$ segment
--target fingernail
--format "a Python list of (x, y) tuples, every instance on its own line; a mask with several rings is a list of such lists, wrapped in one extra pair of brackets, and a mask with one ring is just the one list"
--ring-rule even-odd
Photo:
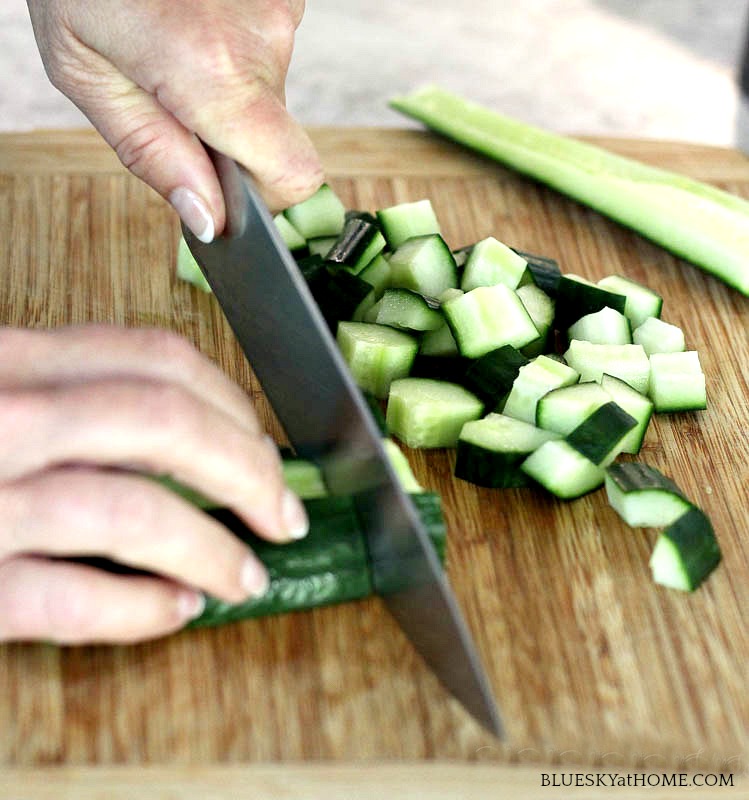
[(179, 593), (177, 602), (178, 608), (178, 613), (181, 620), (188, 621), (194, 619), (202, 614), (205, 607), (205, 598), (202, 593), (188, 590), (184, 590)]
[(287, 533), (292, 539), (299, 539), (303, 538), (307, 535), (309, 528), (309, 520), (304, 505), (296, 494), (286, 487), (283, 495), (281, 512), (284, 526)]
[(177, 212), (183, 222), (201, 242), (208, 243), (212, 242), (215, 234), (214, 221), (202, 199), (193, 191), (185, 187), (178, 187), (169, 195), (169, 202)]
[(257, 558), (251, 556), (246, 559), (241, 572), (241, 578), (242, 586), (250, 596), (258, 598), (264, 595), (269, 586), (269, 576), (266, 569)]

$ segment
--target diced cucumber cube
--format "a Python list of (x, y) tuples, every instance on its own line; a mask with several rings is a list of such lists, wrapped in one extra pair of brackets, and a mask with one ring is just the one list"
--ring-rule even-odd
[(685, 339), (683, 331), (677, 326), (665, 322), (655, 317), (649, 317), (640, 325), (633, 330), (632, 341), (637, 344), (641, 344), (649, 356), (654, 353), (673, 352), (680, 352), (685, 350)]
[(672, 353), (653, 353), (650, 357), (651, 374), (649, 394), (656, 412), (668, 412), (705, 409), (707, 405), (705, 376), (701, 368), (697, 351), (683, 351)]
[(306, 240), (324, 237), (337, 237), (343, 229), (345, 222), (345, 207), (333, 189), (327, 184), (323, 184), (311, 197), (286, 209), (284, 213), (287, 219)]
[(398, 248), (402, 243), (411, 238), (431, 234), (440, 234), (440, 226), (430, 200), (423, 199), (418, 201), (398, 204), (378, 211), (377, 217), (388, 245), (391, 250)]
[(391, 272), (390, 281), (391, 287), (409, 289), (428, 297), (437, 298), (447, 289), (457, 287), (457, 272), (454, 259), (446, 243), (439, 234), (429, 234), (411, 238), (402, 243), (389, 258)]
[(572, 368), (556, 360), (543, 355), (539, 355), (527, 365), (521, 367), (503, 408), (503, 414), (534, 425), (536, 421), (536, 409), (539, 400), (550, 391), (577, 383), (580, 377), (579, 373)]
[(473, 246), (464, 269), (460, 288), (464, 291), (469, 291), (480, 286), (491, 286), (501, 283), (512, 289), (516, 289), (527, 275), (527, 261), (514, 251), (493, 237), (488, 237)]

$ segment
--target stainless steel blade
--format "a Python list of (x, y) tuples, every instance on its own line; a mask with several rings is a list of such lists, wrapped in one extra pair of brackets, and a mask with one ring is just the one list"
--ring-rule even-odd
[(227, 228), (212, 244), (203, 244), (185, 227), (182, 232), (291, 442), (300, 456), (320, 459), (331, 492), (357, 495), (357, 506), (365, 527), (375, 589), (417, 650), (446, 687), (478, 721), (497, 736), (503, 735), (500, 718), (473, 642), (418, 514), (397, 480), (383, 448), (379, 431), (291, 254), (281, 238), (271, 216), (250, 181), (231, 160), (212, 151), (227, 205)]

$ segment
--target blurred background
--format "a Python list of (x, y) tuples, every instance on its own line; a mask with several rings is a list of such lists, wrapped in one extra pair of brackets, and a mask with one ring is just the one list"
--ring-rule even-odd
[[(305, 125), (412, 125), (387, 107), (388, 98), (426, 83), (437, 83), (502, 112), (560, 132), (647, 137), (737, 146), (749, 151), (749, 106), (741, 97), (738, 80), (746, 34), (749, 0), (465, 0), (461, 3), (438, 0), (380, 0), (310, 0), (300, 29), (288, 84), (288, 104)], [(0, 130), (85, 125), (86, 119), (47, 82), (34, 42), (24, 0), (0, 0)]]

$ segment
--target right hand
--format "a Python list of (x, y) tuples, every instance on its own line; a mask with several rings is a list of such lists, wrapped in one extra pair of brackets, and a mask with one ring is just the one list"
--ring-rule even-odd
[[(207, 515), (137, 471), (169, 475), (232, 510), (261, 537), (280, 542), (306, 535), (307, 520), (302, 503), (284, 486), (278, 449), (263, 432), (245, 393), (183, 339), (167, 331), (92, 325), (46, 330), (0, 329), (0, 416), (5, 431), (0, 439), (0, 640), (51, 640), (59, 643), (130, 642), (159, 636), (181, 628), (202, 609), (203, 592), (234, 603), (266, 591), (267, 571), (244, 543)], [(96, 555), (148, 571), (154, 576), (118, 576), (56, 557)]]

